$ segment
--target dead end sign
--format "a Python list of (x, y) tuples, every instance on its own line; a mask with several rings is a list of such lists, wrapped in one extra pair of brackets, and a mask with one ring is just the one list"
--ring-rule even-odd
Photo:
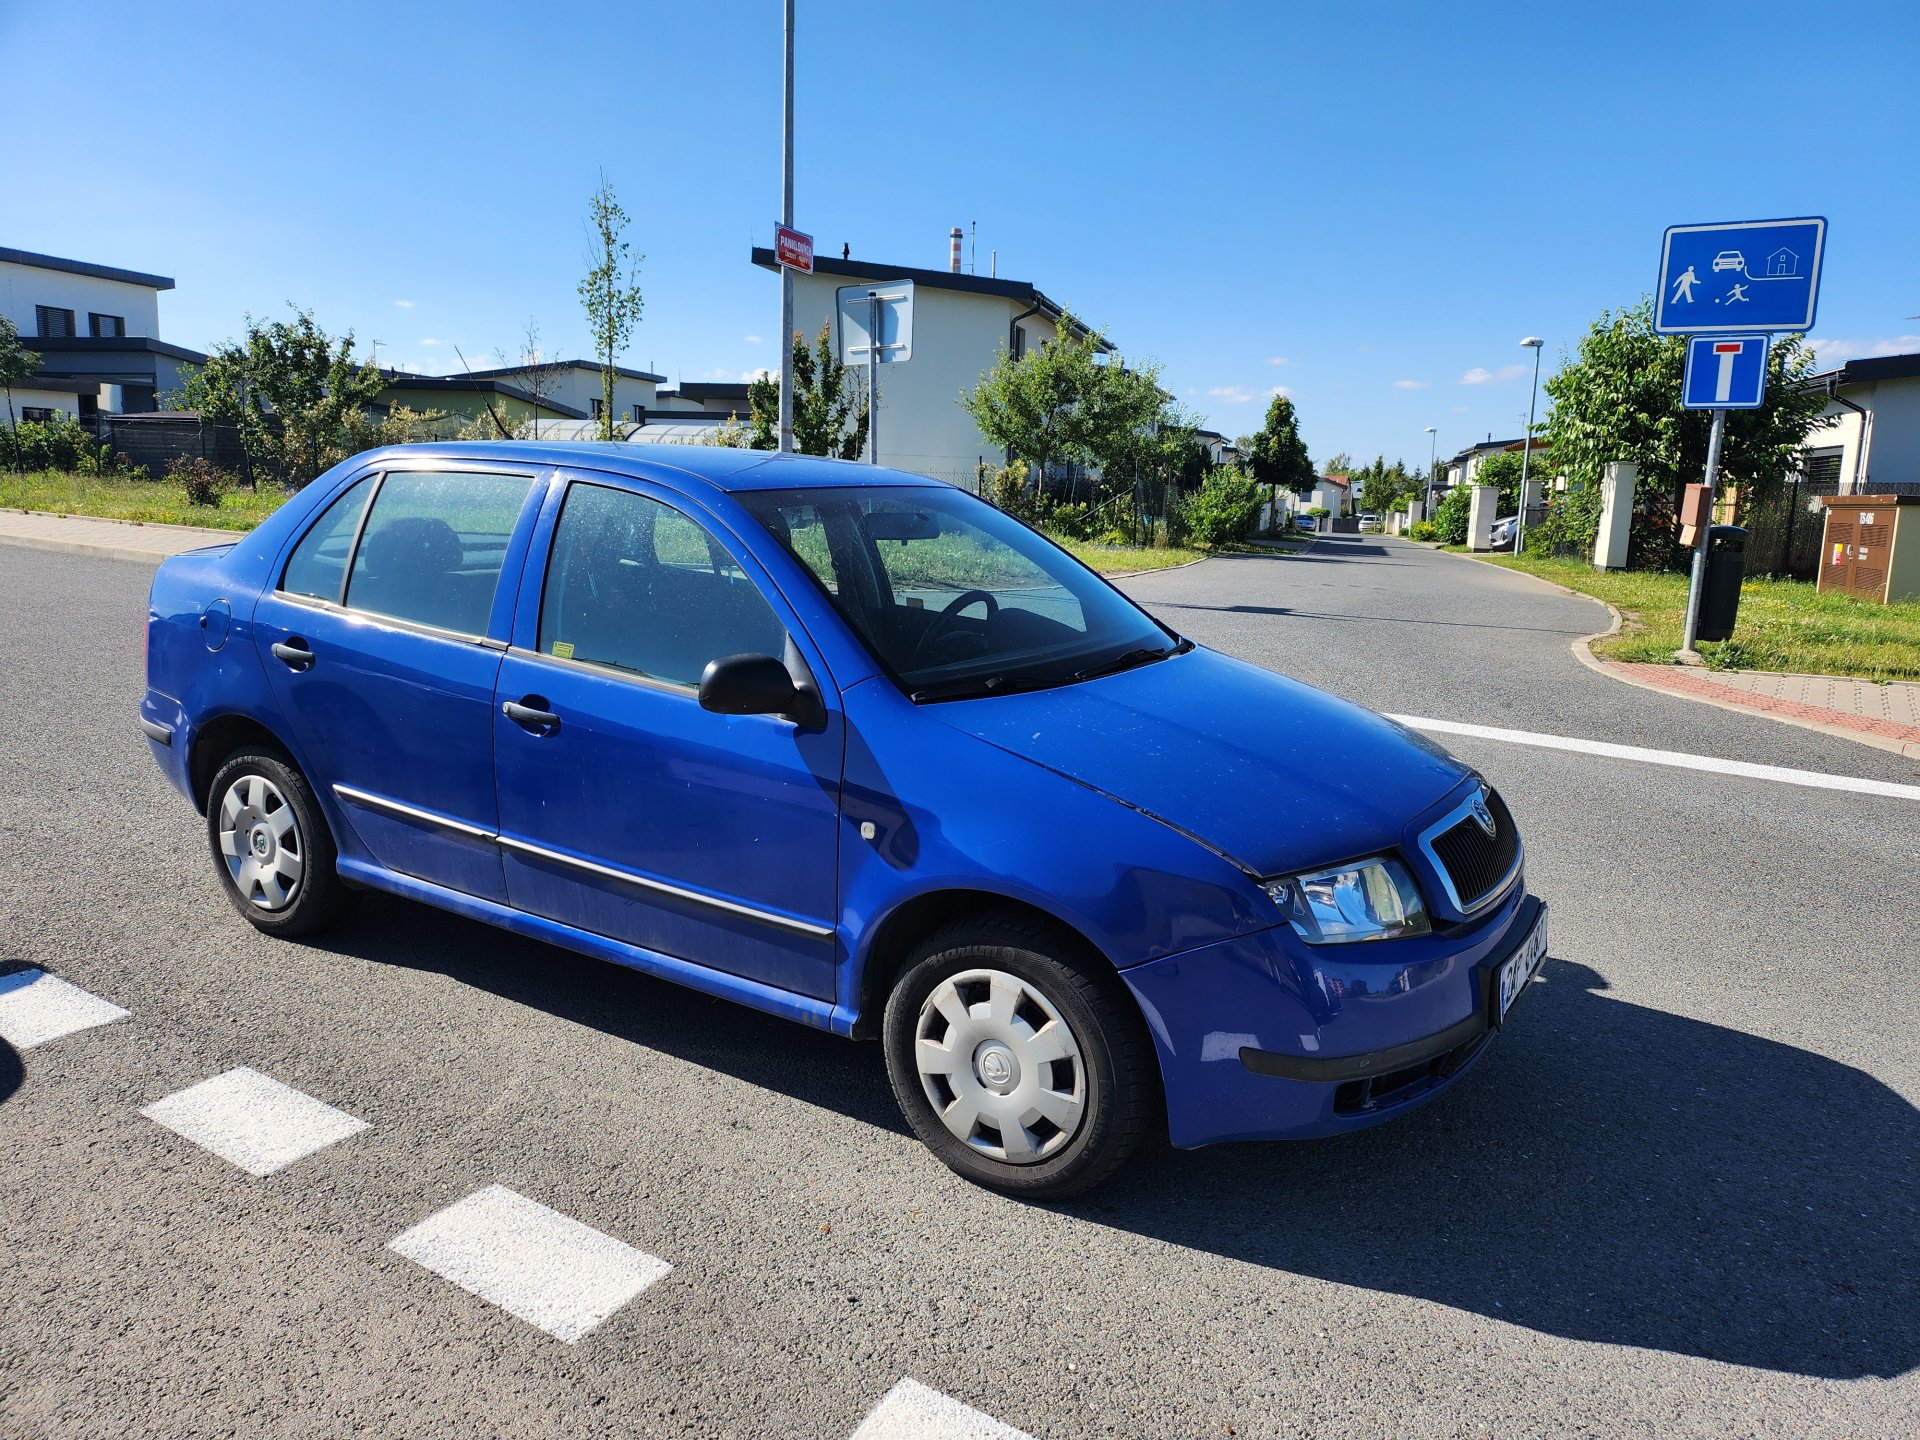
[(812, 236), (785, 226), (777, 226), (775, 251), (778, 264), (811, 274), (814, 268), (814, 242)]

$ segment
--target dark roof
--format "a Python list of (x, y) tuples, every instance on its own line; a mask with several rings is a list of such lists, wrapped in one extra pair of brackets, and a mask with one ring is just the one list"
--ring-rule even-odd
[[(581, 359), (542, 361), (541, 368), (585, 369), (598, 372), (601, 367), (598, 361)], [(527, 373), (531, 367), (522, 365), (469, 371), (469, 375), (474, 378), (495, 378)], [(665, 380), (665, 376), (641, 370), (615, 365), (614, 370), (619, 376), (659, 383)]]
[[(1063, 309), (1030, 283), (942, 270), (815, 256), (814, 273), (857, 281), (909, 280), (918, 285), (964, 293), (997, 297), (1036, 308), (1038, 312), (1057, 322)], [(773, 250), (755, 245), (751, 250), (752, 263), (765, 269), (778, 271)], [(1116, 348), (1109, 342), (1102, 341), (1101, 350), (1110, 352)]]
[(1509, 440), (1497, 440), (1478, 443), (1464, 449), (1451, 457), (1451, 462), (1458, 462), (1480, 453), (1506, 450), (1522, 446), (1526, 443), (1523, 437)]
[(1842, 386), (1872, 383), (1879, 381), (1920, 377), (1920, 353), (1850, 360), (1836, 369), (1817, 373), (1807, 378), (1806, 388), (1824, 389), (1829, 382)]
[(659, 398), (665, 399), (674, 395), (689, 401), (722, 400), (747, 400), (750, 387), (747, 382), (683, 382), (674, 390), (659, 392)]
[(638, 444), (611, 442), (481, 441), (410, 444), (394, 451), (419, 458), (443, 457), (560, 465), (645, 478), (669, 470), (672, 482), (684, 486), (687, 480), (703, 482), (721, 491), (869, 486), (947, 488), (947, 482), (860, 462), (705, 445)]
[(388, 388), (394, 390), (451, 393), (488, 393), (500, 395), (555, 412), (566, 418), (581, 419), (588, 418), (585, 412), (548, 398), (537, 400), (528, 390), (496, 379), (475, 377), (439, 377), (412, 375), (406, 372), (381, 370)]
[(23, 348), (42, 353), (122, 354), (131, 353), (153, 353), (205, 365), (208, 355), (150, 337), (127, 336), (123, 337), (23, 337)]
[(111, 280), (159, 290), (176, 288), (173, 278), (92, 263), (62, 258), (0, 246), (0, 261)]

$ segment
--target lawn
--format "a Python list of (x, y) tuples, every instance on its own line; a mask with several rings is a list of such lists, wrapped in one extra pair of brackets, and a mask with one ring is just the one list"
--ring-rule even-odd
[(1163, 548), (1108, 545), (1055, 536), (1054, 541), (1090, 568), (1104, 576), (1170, 568), (1206, 558), (1210, 552), (1194, 548), (1172, 546)]
[[(1920, 680), (1920, 600), (1881, 605), (1837, 594), (1819, 594), (1811, 582), (1760, 579), (1745, 581), (1733, 640), (1700, 643), (1698, 649), (1712, 668), (1782, 671), (1888, 680)], [(1683, 574), (1599, 571), (1579, 560), (1504, 555), (1486, 557), (1493, 563), (1532, 574), (1611, 603), (1624, 617), (1621, 633), (1593, 644), (1594, 653), (1611, 660), (1670, 663), (1681, 642), (1688, 580)]]
[(48, 470), (23, 474), (0, 473), (0, 508), (244, 531), (250, 530), (274, 512), (288, 495), (277, 486), (265, 485), (256, 490), (239, 488), (224, 495), (217, 506), (191, 506), (178, 484), (152, 480), (88, 477)]

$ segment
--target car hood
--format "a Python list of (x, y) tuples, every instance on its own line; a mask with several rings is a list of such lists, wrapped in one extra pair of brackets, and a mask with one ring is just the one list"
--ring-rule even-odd
[(1192, 837), (1252, 874), (1263, 877), (1325, 865), (1398, 846), (1407, 823), (1473, 773), (1437, 746), (1379, 715), (1304, 684), (1202, 648), (1078, 685), (930, 706), (946, 724), (1134, 808)]

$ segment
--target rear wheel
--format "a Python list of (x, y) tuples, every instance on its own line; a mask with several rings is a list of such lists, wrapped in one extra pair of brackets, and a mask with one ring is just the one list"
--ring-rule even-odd
[(969, 1180), (1013, 1195), (1038, 1199), (1074, 1195), (1102, 1181), (1126, 1159), (1148, 1127), (1157, 1095), (1155, 1061), (1136, 1007), (1104, 963), (1084, 958), (1080, 947), (1044, 926), (1010, 917), (959, 923), (935, 934), (910, 957), (889, 998), (882, 1027), (889, 1077), (898, 1102), (916, 1133), (947, 1165)]
[(218, 770), (208, 792), (208, 841), (227, 895), (242, 915), (264, 933), (290, 937), (314, 933), (336, 920), (346, 905), (346, 892), (335, 871), (336, 849), (317, 801), (305, 778), (282, 756), (267, 750), (244, 750), (229, 757)]

